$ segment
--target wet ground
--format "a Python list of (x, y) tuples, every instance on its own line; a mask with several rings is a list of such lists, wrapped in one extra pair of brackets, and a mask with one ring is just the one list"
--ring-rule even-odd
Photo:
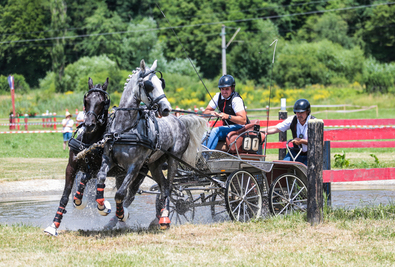
[[(24, 224), (42, 227), (43, 229), (51, 224), (59, 204), (61, 193), (60, 189), (63, 187), (63, 181), (43, 181), (37, 182), (37, 179), (34, 183), (38, 188), (25, 183), (12, 193), (7, 190), (7, 183), (0, 184), (0, 224)], [(364, 183), (340, 183), (332, 184), (332, 206), (336, 207), (353, 208), (359, 206), (375, 205), (382, 204), (395, 203), (395, 182)], [(104, 197), (111, 202), (113, 212), (107, 217), (100, 216), (97, 212), (93, 195), (90, 198), (88, 206), (83, 210), (78, 210), (74, 208), (71, 200), (66, 208), (67, 212), (64, 216), (59, 230), (76, 230), (80, 229), (89, 230), (101, 230), (115, 213), (115, 204), (113, 197), (115, 191), (108, 187)], [(131, 215), (127, 223), (127, 227), (141, 227), (146, 228), (155, 217), (155, 203), (156, 195), (148, 194), (137, 195), (133, 204), (128, 208)], [(212, 223), (210, 208), (206, 207), (202, 207), (195, 210), (194, 217), (194, 223)], [(143, 184), (144, 189), (148, 189), (153, 181)], [(229, 218), (223, 217), (221, 219), (227, 220)], [(36, 184), (41, 182), (41, 187)], [(171, 220), (175, 222), (175, 218)]]

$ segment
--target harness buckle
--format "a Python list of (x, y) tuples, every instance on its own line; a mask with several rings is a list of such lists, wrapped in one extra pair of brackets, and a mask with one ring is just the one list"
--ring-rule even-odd
[(115, 132), (114, 134), (113, 132), (114, 141), (118, 141), (120, 138), (120, 137), (119, 133)]

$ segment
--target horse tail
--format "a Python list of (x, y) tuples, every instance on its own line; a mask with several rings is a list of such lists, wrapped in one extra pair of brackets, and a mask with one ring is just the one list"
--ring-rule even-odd
[(190, 137), (190, 141), (188, 146), (182, 157), (182, 161), (183, 160), (192, 166), (195, 166), (197, 160), (201, 153), (202, 149), (201, 143), (203, 138), (204, 133), (207, 131), (208, 127), (207, 121), (203, 118), (195, 115), (184, 115), (179, 117), (181, 121), (185, 126), (188, 132)]

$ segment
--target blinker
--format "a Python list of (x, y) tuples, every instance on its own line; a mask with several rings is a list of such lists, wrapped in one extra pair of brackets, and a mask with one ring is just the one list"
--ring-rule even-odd
[(144, 87), (147, 92), (149, 92), (153, 91), (154, 87), (153, 83), (149, 80), (145, 80), (147, 81), (144, 81)]

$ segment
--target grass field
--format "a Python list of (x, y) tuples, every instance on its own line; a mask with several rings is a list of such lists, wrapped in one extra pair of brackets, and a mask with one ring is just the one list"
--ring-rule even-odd
[(247, 223), (235, 223), (229, 222), (206, 225), (183, 225), (171, 228), (167, 231), (161, 231), (142, 229), (134, 229), (107, 231), (62, 231), (58, 237), (47, 237), (40, 228), (21, 225), (8, 226), (0, 224), (0, 266), (159, 266), (358, 266), (392, 266), (395, 261), (395, 227), (393, 221), (395, 214), (395, 206), (382, 206), (377, 208), (365, 208), (354, 211), (339, 210), (335, 212), (329, 210), (325, 214), (325, 223), (313, 227), (306, 223), (305, 215), (297, 214), (286, 217), (278, 217)]

